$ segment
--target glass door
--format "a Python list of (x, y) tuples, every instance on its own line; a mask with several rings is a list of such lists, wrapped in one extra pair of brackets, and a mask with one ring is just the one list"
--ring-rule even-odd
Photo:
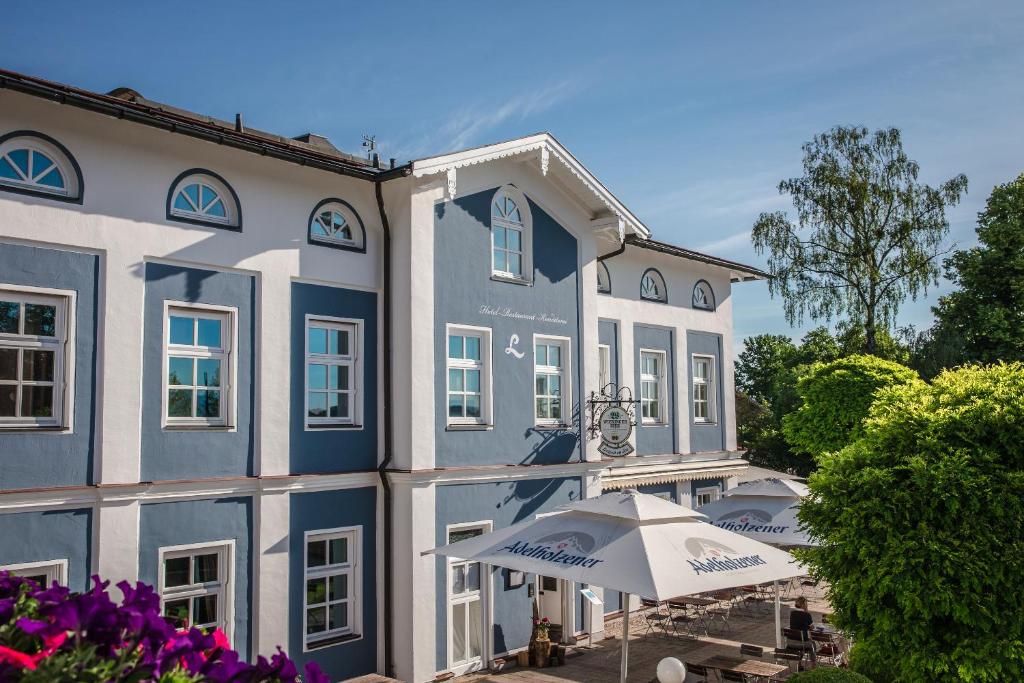
[[(449, 668), (459, 674), (478, 668), (482, 665), (485, 637), (486, 567), (477, 562), (451, 558), (448, 563), (449, 659)], [(483, 534), (489, 527), (477, 526), (449, 530), (448, 542), (452, 543)]]

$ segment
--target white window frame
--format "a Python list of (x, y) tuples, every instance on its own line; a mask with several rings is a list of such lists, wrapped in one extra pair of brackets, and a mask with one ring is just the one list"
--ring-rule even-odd
[[(50, 172), (50, 167), (43, 169), (46, 173), (36, 172), (34, 168), (34, 154), (30, 154), (30, 179), (26, 181), (6, 178), (0, 178), (0, 186), (40, 194), (45, 194), (64, 199), (78, 199), (81, 195), (78, 172), (68, 155), (56, 145), (36, 135), (17, 135), (0, 143), (0, 158), (7, 156), (10, 152), (23, 149), (44, 154), (51, 160), (60, 173), (64, 181), (65, 188), (58, 188), (38, 183), (39, 179)], [(21, 172), (14, 163), (10, 161), (16, 172)]]
[[(492, 197), (488, 207), (491, 229), (488, 246), (488, 255), (492, 279), (521, 283), (527, 283), (533, 281), (532, 240), (533, 229), (532, 222), (532, 216), (527, 199), (519, 189), (512, 185), (506, 185), (499, 189)], [(494, 227), (512, 228), (521, 231), (520, 247), (521, 273), (517, 275), (506, 270), (499, 270), (495, 267), (494, 252)], [(494, 205), (498, 198), (506, 196), (514, 201), (519, 211), (521, 220), (519, 224), (494, 217)]]
[[(702, 487), (695, 489), (693, 496), (693, 510), (701, 506), (718, 500), (721, 496), (721, 490), (719, 486), (711, 486), (707, 487)], [(701, 496), (709, 496), (708, 500), (704, 502), (701, 502)]]
[[(74, 291), (45, 288), (0, 284), (0, 299), (22, 303), (19, 321), (20, 329), (24, 329), (24, 303), (56, 306), (54, 338), (35, 335), (13, 334), (0, 334), (0, 348), (19, 349), (18, 372), (22, 371), (21, 350), (54, 350), (54, 415), (45, 418), (33, 417), (0, 417), (0, 431), (11, 429), (27, 430), (25, 429), (68, 430), (72, 429), (71, 418), (73, 414), (75, 329), (76, 295)], [(0, 380), (4, 386), (36, 385), (48, 383)], [(16, 397), (16, 409), (20, 409), (21, 392), (19, 388)]]
[[(538, 427), (557, 428), (563, 428), (572, 425), (573, 416), (571, 359), (571, 339), (567, 337), (534, 334), (532, 348), (533, 356), (532, 399), (532, 407), (535, 423)], [(538, 373), (551, 374), (559, 374), (561, 391), (561, 415), (560, 419), (548, 418), (542, 418), (537, 415), (537, 399), (541, 397), (536, 394), (536, 377)], [(561, 366), (538, 365), (536, 351), (538, 343), (560, 347)]]
[[(482, 668), (490, 659), (492, 647), (490, 634), (493, 617), (491, 595), (491, 565), (476, 561), (448, 556), (445, 569), (446, 638), (447, 668), (457, 676)], [(478, 599), (481, 604), (481, 657), (463, 660), (455, 660), (453, 649), (453, 606), (457, 604), (468, 603)], [(479, 564), (480, 590), (473, 592), (466, 592), (456, 597), (453, 593), (453, 566)], [(450, 524), (445, 528), (445, 538), (447, 542), (452, 532), (480, 529), (484, 535), (493, 529), (492, 520), (481, 520), (473, 522)]]
[(607, 344), (598, 344), (598, 378), (599, 380), (598, 393), (602, 393), (611, 381), (611, 347)]
[[(328, 529), (305, 531), (303, 540), (302, 611), (302, 624), (303, 652), (307, 652), (362, 639), (362, 557), (362, 526), (350, 526)], [(307, 580), (326, 577), (344, 575), (348, 576), (349, 597), (347, 601), (348, 613), (348, 627), (313, 635), (307, 634)], [(344, 537), (348, 543), (348, 562), (320, 567), (309, 567), (308, 546), (311, 541), (327, 541)]]
[[(235, 424), (236, 387), (234, 379), (237, 375), (237, 308), (222, 306), (173, 301), (164, 301), (162, 344), (162, 424), (165, 429), (178, 427), (197, 428), (208, 427), (233, 428)], [(169, 404), (169, 360), (172, 355), (180, 357), (222, 359), (221, 394), (221, 414), (218, 418), (195, 417), (172, 417), (168, 416)], [(170, 345), (170, 316), (176, 311), (187, 317), (221, 320), (222, 324), (222, 341), (226, 346), (219, 349), (208, 347), (177, 345)], [(193, 396), (192, 409), (195, 413), (197, 401), (196, 377), (193, 370)]]
[[(641, 275), (640, 300), (661, 303), (668, 303), (667, 288), (667, 284), (663, 276), (660, 271), (654, 268), (649, 268)], [(652, 296), (644, 294), (643, 288), (644, 283), (649, 276), (654, 283), (656, 290), (660, 288), (660, 296)]]
[[(694, 424), (717, 424), (717, 397), (715, 356), (706, 354), (692, 354), (691, 363), (691, 401), (692, 405), (691, 418)], [(697, 406), (698, 402), (695, 396), (696, 387), (700, 385), (705, 385), (707, 389), (707, 406), (706, 417), (697, 417)], [(708, 371), (706, 380), (698, 377), (696, 371), (697, 362), (708, 362)]]
[(18, 576), (35, 575), (46, 575), (45, 585), (41, 588), (49, 588), (54, 581), (63, 586), (68, 586), (68, 567), (69, 563), (67, 559), (54, 559), (56, 560), (38, 561), (4, 565), (0, 565), (0, 571), (8, 571)]
[[(207, 595), (217, 595), (217, 627), (223, 631), (230, 643), (233, 637), (234, 603), (233, 597), (235, 576), (234, 571), (235, 540), (229, 539), (220, 541), (161, 547), (158, 551), (158, 572), (157, 591), (161, 599), (160, 611), (162, 615), (165, 601), (184, 599), (189, 599), (190, 616), (192, 608), (191, 598)], [(217, 553), (218, 571), (218, 581), (170, 588), (165, 588), (165, 561), (169, 559), (209, 554)], [(190, 579), (194, 578), (190, 561)]]
[[(610, 271), (606, 264), (602, 261), (597, 261), (597, 293), (602, 294), (612, 294), (612, 289)], [(606, 281), (602, 287), (602, 274)]]
[[(648, 425), (663, 425), (668, 423), (667, 382), (667, 351), (660, 349), (640, 349), (640, 404), (641, 424)], [(652, 403), (656, 400), (644, 398), (643, 393), (644, 383), (656, 382), (658, 393), (657, 404), (659, 408), (657, 418), (645, 417), (643, 408), (645, 403)], [(658, 375), (654, 376), (643, 372), (644, 356), (655, 357), (658, 363)]]
[[(345, 204), (335, 201), (327, 201), (315, 207), (307, 228), (311, 242), (332, 245), (341, 245), (358, 249), (363, 247), (362, 241), (363, 231), (361, 227), (361, 222), (354, 210)], [(313, 223), (318, 223), (325, 228), (320, 220), (322, 214), (329, 211), (340, 214), (344, 218), (352, 238), (346, 239), (341, 237), (317, 235), (313, 232)]]
[[(449, 427), (476, 427), (493, 425), (491, 328), (448, 323), (446, 327), (444, 350), (446, 360), (445, 367), (445, 394), (443, 407)], [(450, 369), (477, 369), (480, 373), (480, 390), (481, 402), (480, 417), (453, 417), (449, 415)], [(449, 358), (449, 338), (454, 335), (459, 336), (474, 336), (480, 338), (480, 361)]]
[[(239, 211), (235, 203), (235, 196), (224, 182), (206, 173), (196, 172), (187, 175), (179, 180), (172, 189), (168, 211), (171, 217), (184, 219), (188, 221), (197, 221), (235, 227), (239, 225), (238, 215)], [(225, 216), (221, 217), (203, 212), (203, 206), (196, 211), (179, 209), (174, 206), (177, 197), (188, 185), (200, 184), (200, 201), (202, 197), (202, 186), (206, 186), (214, 192), (220, 200), (225, 210)], [(208, 204), (205, 208), (209, 208), (216, 200)], [(186, 201), (190, 201), (186, 194)]]
[[(304, 395), (303, 410), (305, 431), (321, 431), (333, 429), (362, 429), (363, 421), (363, 370), (364, 366), (363, 337), (365, 322), (359, 319), (306, 314), (304, 326), (304, 350), (303, 379)], [(309, 367), (311, 363), (327, 365), (344, 365), (349, 367), (351, 385), (350, 396), (350, 418), (334, 418), (330, 417), (316, 418), (309, 416)], [(311, 327), (330, 329), (347, 330), (350, 334), (350, 352), (348, 356), (325, 354), (311, 354), (309, 347), (309, 331)]]

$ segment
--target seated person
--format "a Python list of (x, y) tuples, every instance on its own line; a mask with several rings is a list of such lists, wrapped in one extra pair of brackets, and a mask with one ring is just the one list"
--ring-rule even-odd
[(803, 636), (803, 642), (787, 639), (787, 649), (809, 652), (811, 661), (816, 662), (816, 656), (813, 644), (810, 638), (810, 630), (813, 625), (813, 617), (807, 610), (807, 601), (803, 596), (796, 598), (795, 607), (790, 613), (790, 629), (802, 632)]

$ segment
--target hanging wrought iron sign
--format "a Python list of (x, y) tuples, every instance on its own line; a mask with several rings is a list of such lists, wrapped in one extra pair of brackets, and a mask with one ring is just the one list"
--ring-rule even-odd
[(591, 439), (600, 436), (599, 453), (611, 457), (621, 457), (631, 454), (634, 449), (629, 440), (635, 423), (633, 411), (634, 401), (629, 387), (618, 388), (610, 384), (602, 389), (600, 394), (592, 393), (588, 403), (590, 418), (589, 432)]

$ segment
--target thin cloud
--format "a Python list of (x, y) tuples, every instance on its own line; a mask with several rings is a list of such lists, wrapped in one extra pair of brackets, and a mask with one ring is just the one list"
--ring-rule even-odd
[(536, 89), (523, 88), (515, 95), (497, 104), (493, 102), (481, 103), (462, 108), (447, 116), (446, 121), (430, 133), (407, 145), (396, 145), (396, 155), (405, 159), (410, 159), (467, 148), (485, 141), (484, 135), (508, 122), (523, 121), (532, 116), (546, 112), (576, 95), (586, 86), (586, 80), (567, 80)]
[(740, 247), (749, 247), (751, 244), (751, 231), (747, 230), (721, 239), (698, 246), (696, 250), (711, 253), (728, 253), (736, 250)]

